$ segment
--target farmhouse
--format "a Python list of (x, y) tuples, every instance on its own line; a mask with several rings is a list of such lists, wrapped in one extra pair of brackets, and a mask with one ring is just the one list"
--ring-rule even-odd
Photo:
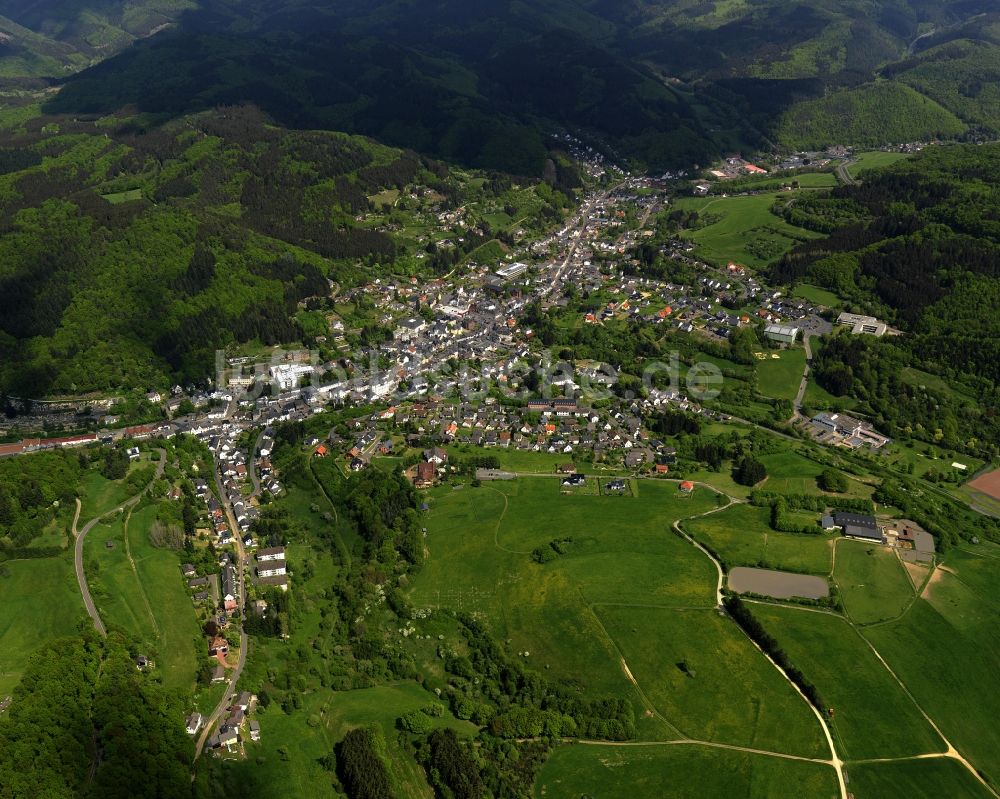
[(679, 486), (679, 490), (684, 493), (692, 493), (695, 487), (694, 483), (690, 481), (682, 481)]
[(842, 534), (846, 537), (880, 543), (884, 543), (884, 537), (874, 516), (861, 514), (842, 512), (838, 511), (833, 516), (834, 526), (841, 528)]
[(414, 480), (414, 485), (419, 488), (433, 485), (436, 477), (436, 472), (434, 464), (430, 462), (422, 462), (417, 465)]

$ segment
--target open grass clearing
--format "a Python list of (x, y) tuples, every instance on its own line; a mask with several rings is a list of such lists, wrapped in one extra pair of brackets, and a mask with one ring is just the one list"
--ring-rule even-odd
[(819, 724), (806, 702), (753, 645), (732, 621), (713, 610), (680, 611), (660, 608), (602, 607), (597, 611), (604, 625), (621, 649), (633, 675), (658, 712), (691, 738), (810, 757), (829, 755)]
[(826, 536), (783, 533), (772, 530), (769, 523), (771, 509), (738, 504), (716, 513), (683, 522), (682, 527), (697, 540), (706, 545), (723, 560), (727, 568), (738, 566), (757, 567), (820, 575), (828, 575), (832, 567), (832, 540)]
[[(709, 262), (722, 265), (732, 260), (759, 270), (794, 247), (798, 242), (819, 237), (816, 233), (790, 225), (782, 218), (772, 213), (771, 208), (778, 196), (778, 191), (746, 196), (682, 199), (675, 204), (679, 208), (697, 210), (705, 226), (683, 232), (684, 237), (695, 244), (697, 254)], [(790, 196), (788, 192), (779, 192), (782, 197)]]
[(578, 799), (584, 797), (682, 797), (693, 799), (732, 799), (737, 796), (752, 799), (769, 799), (773, 797), (809, 797), (813, 799), (835, 799), (839, 795), (835, 773), (831, 767), (820, 764), (788, 760), (694, 745), (612, 746), (578, 745), (558, 746), (542, 768), (535, 785), (535, 799)]
[(839, 752), (844, 759), (900, 757), (946, 751), (944, 743), (855, 630), (840, 616), (755, 603), (751, 607), (753, 612), (794, 663), (815, 686), (834, 713), (829, 722)]
[(179, 558), (175, 552), (153, 547), (148, 541), (148, 531), (156, 515), (155, 505), (148, 505), (133, 512), (128, 522), (128, 550), (125, 541), (125, 521), (128, 511), (94, 527), (84, 543), (84, 564), (94, 600), (102, 619), (108, 627), (119, 626), (149, 647), (148, 653), (161, 672), (165, 686), (177, 690), (188, 690), (193, 686), (198, 662), (193, 643), (200, 635), (192, 602), (181, 575)]
[(76, 634), (78, 624), (86, 613), (76, 582), (71, 556), (67, 555), (59, 557), (13, 560), (0, 563), (0, 605), (4, 609), (0, 616), (0, 697), (8, 695), (18, 682), (30, 656), (49, 640)]
[(767, 350), (763, 352), (764, 358), (755, 361), (756, 365), (759, 392), (765, 396), (777, 399), (794, 400), (800, 385), (806, 361), (804, 348), (796, 347), (779, 351)]
[(812, 284), (802, 283), (795, 286), (791, 291), (791, 296), (803, 299), (815, 305), (819, 305), (834, 308), (838, 307), (842, 304), (840, 299), (836, 294), (829, 290)]
[(876, 169), (886, 167), (896, 163), (909, 157), (909, 154), (899, 152), (879, 151), (866, 152), (856, 153), (852, 158), (857, 162), (848, 169), (853, 177), (858, 177), (865, 169)]
[[(511, 652), (530, 652), (529, 664), (552, 679), (577, 688), (586, 696), (625, 695), (640, 709), (644, 705), (621, 668), (620, 655), (596, 615), (606, 605), (622, 603), (656, 606), (711, 608), (714, 604), (715, 571), (708, 559), (669, 529), (674, 519), (714, 508), (716, 494), (703, 489), (690, 496), (681, 495), (675, 483), (642, 481), (636, 497), (559, 496), (556, 478), (523, 478), (516, 481), (461, 488), (440, 487), (425, 494), (430, 506), (426, 519), (428, 559), (411, 586), (409, 600), (417, 607), (447, 607), (474, 613), (487, 620), (496, 638), (510, 641)], [(556, 540), (565, 553), (542, 565), (530, 557), (534, 548), (548, 548)], [(664, 736), (661, 726), (640, 724), (640, 734)]]
[(864, 624), (895, 618), (904, 612), (915, 596), (911, 582), (894, 550), (878, 544), (843, 539), (837, 542), (836, 563), (833, 576), (839, 588), (846, 613), (854, 622)]

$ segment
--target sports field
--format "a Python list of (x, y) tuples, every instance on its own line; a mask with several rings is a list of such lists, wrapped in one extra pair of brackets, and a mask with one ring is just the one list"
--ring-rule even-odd
[(805, 350), (799, 347), (778, 351), (763, 351), (764, 359), (755, 360), (757, 375), (758, 390), (762, 395), (778, 399), (794, 400), (799, 388), (805, 365)]
[(1000, 468), (983, 474), (966, 484), (972, 488), (985, 494), (993, 499), (1000, 500)]

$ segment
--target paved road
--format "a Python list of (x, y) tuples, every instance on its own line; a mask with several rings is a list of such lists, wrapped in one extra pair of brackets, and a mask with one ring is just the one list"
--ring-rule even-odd
[[(245, 665), (248, 646), (248, 637), (241, 623), (240, 634), (240, 644), (238, 660), (230, 675), (226, 692), (207, 720), (196, 744), (195, 760), (201, 755), (209, 734), (222, 715), (230, 705), (236, 690), (236, 686)], [(239, 582), (240, 607), (241, 615), (245, 617), (247, 554), (243, 545), (240, 531), (224, 488), (218, 461), (216, 461), (214, 472), (215, 482), (220, 501), (225, 509), (230, 528), (233, 532), (238, 559), (237, 570)]]
[(807, 331), (803, 333), (803, 341), (806, 357), (806, 362), (804, 368), (803, 374), (798, 391), (793, 404), (793, 414), (789, 421), (793, 421), (797, 418), (801, 417), (801, 410), (804, 394), (807, 388), (809, 375), (811, 369), (810, 364), (812, 356), (809, 340), (809, 334)]
[(848, 168), (856, 163), (856, 161), (852, 159), (848, 159), (838, 165), (835, 171), (836, 175), (840, 181), (846, 185), (856, 185), (859, 181), (852, 177)]
[(267, 429), (262, 427), (251, 448), (248, 461), (248, 473), (252, 483), (253, 489), (252, 496), (256, 497), (260, 496), (261, 489), (259, 476), (257, 469), (257, 453), (259, 449), (261, 441)]
[[(102, 519), (131, 507), (137, 503), (148, 488), (147, 485), (143, 490), (120, 505), (105, 513), (96, 517), (86, 524), (83, 529), (78, 532), (77, 527), (81, 506), (77, 498), (77, 508), (72, 529), (75, 539), (74, 565), (77, 579), (85, 607), (93, 622), (95, 627), (101, 636), (106, 636), (107, 632), (94, 603), (85, 575), (83, 561), (83, 551), (85, 538), (94, 526)], [(154, 480), (162, 476), (166, 460), (166, 452), (162, 449), (157, 449), (160, 456), (156, 469)]]

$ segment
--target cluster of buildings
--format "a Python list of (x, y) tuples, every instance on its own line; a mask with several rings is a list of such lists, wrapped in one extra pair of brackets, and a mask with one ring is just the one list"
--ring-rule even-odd
[(844, 413), (819, 412), (808, 423), (816, 439), (822, 443), (854, 449), (866, 447), (877, 450), (891, 443), (892, 439), (878, 432), (869, 424)]
[(921, 563), (930, 563), (934, 561), (935, 546), (933, 536), (911, 521), (903, 520), (894, 520), (882, 523), (874, 515), (838, 511), (830, 515), (822, 516), (821, 525), (825, 530), (839, 530), (843, 536), (850, 538), (896, 548), (903, 560)]
[[(208, 739), (207, 746), (212, 749), (224, 748), (232, 752), (242, 745), (247, 740), (260, 741), (260, 723), (250, 717), (257, 707), (257, 697), (249, 692), (244, 691), (235, 698), (233, 704), (226, 709), (222, 721), (215, 734)], [(188, 718), (187, 730), (190, 735), (196, 734), (201, 725), (201, 715), (196, 713)]]

